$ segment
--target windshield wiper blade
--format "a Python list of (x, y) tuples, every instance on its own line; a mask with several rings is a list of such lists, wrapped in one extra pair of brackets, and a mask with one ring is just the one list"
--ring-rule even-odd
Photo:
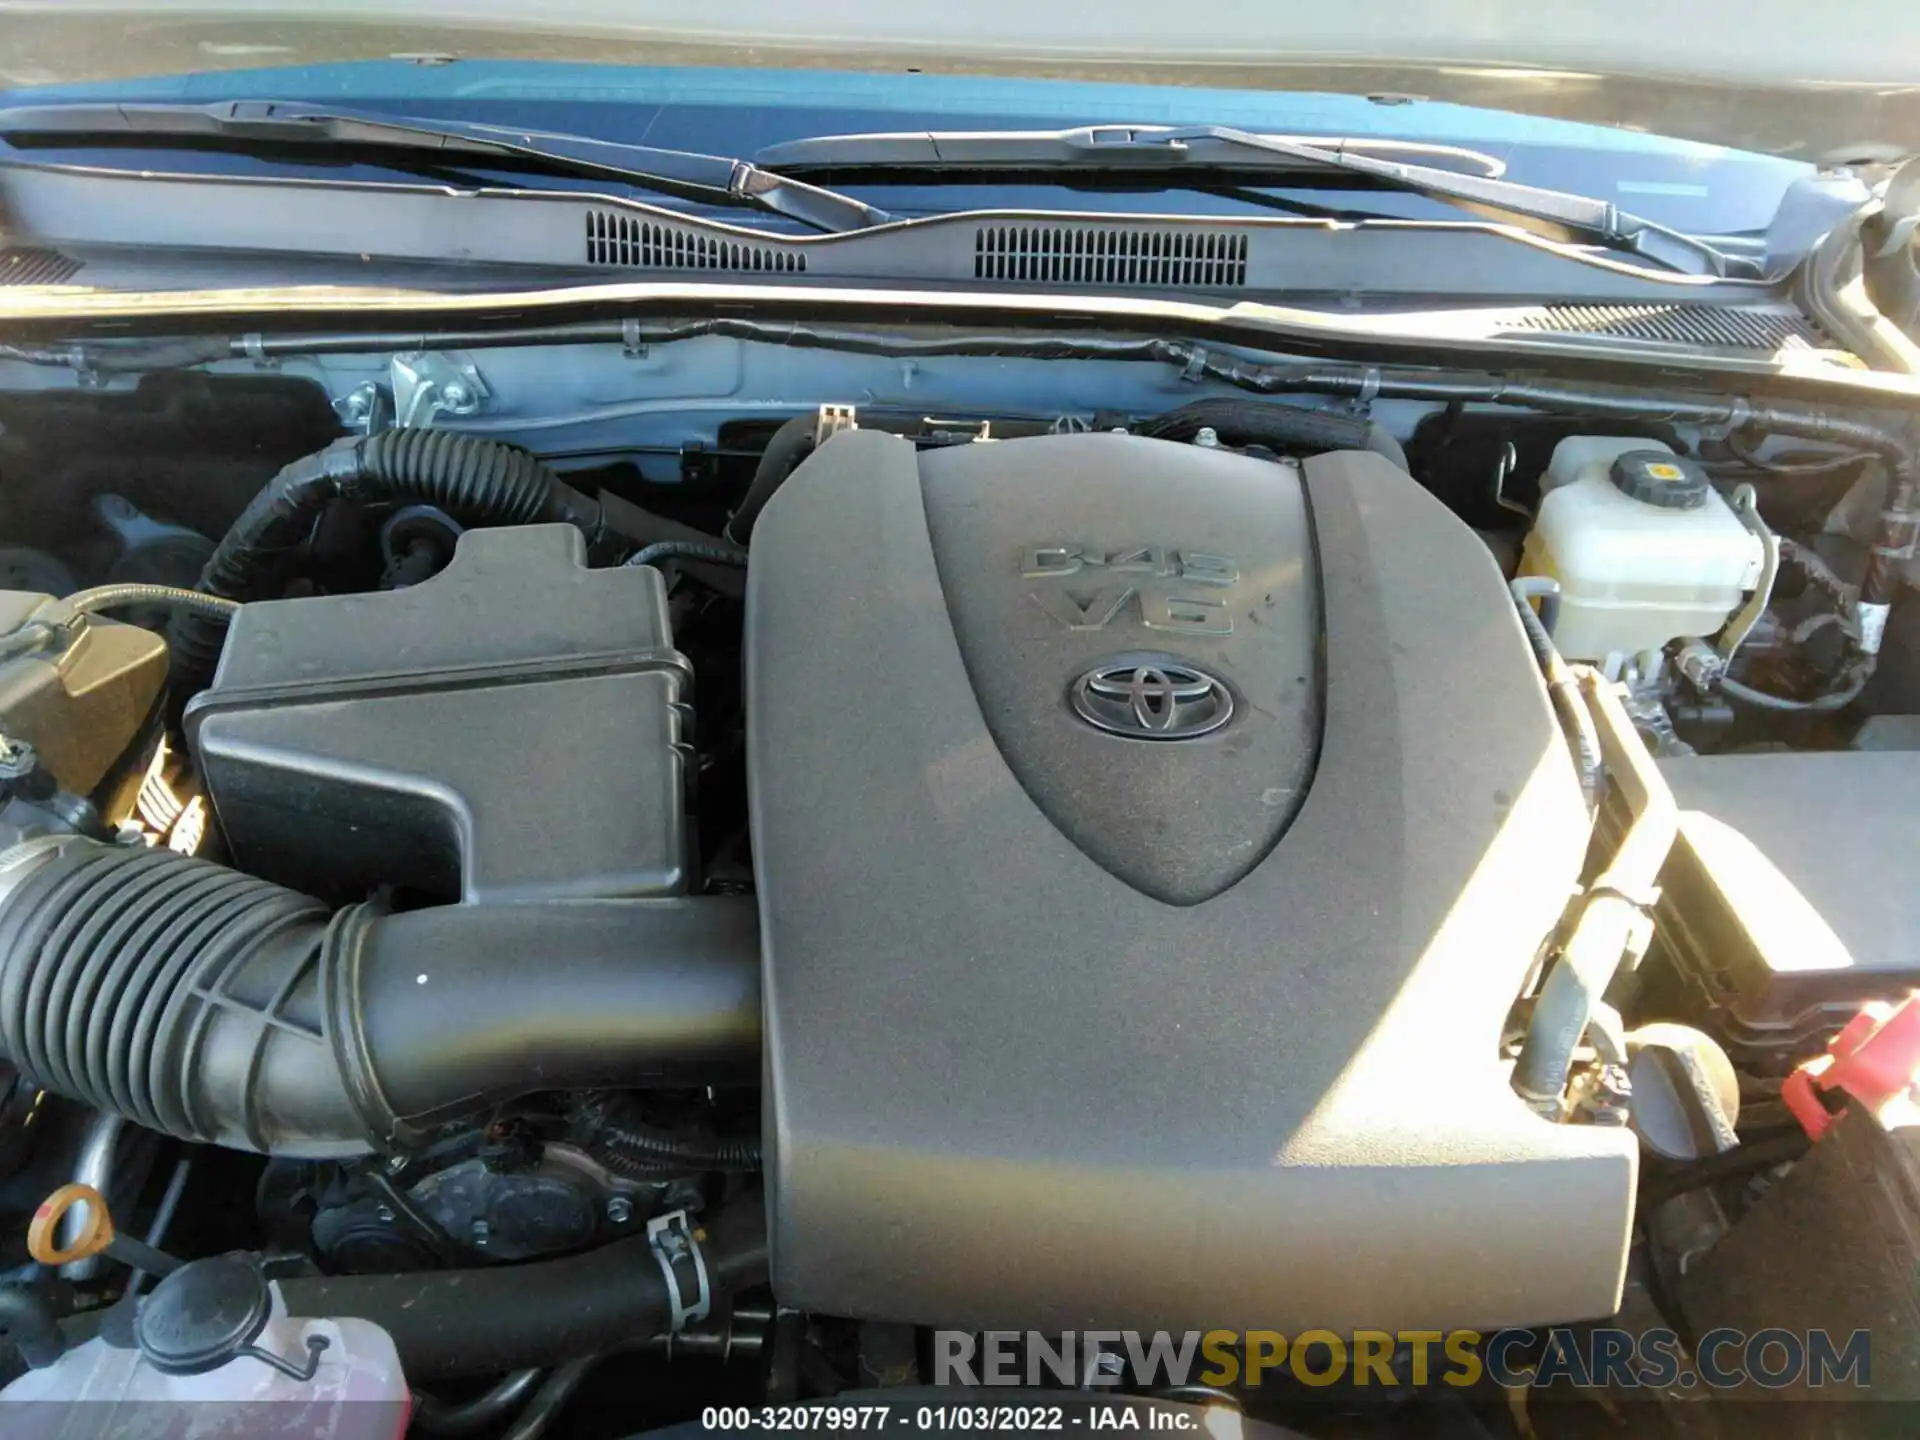
[[(1101, 126), (1052, 131), (881, 132), (815, 137), (769, 145), (754, 156), (755, 163), (791, 174), (812, 169), (991, 170), (1018, 171), (1110, 167), (1144, 171), (1212, 168), (1297, 173), (1307, 166), (1297, 157), (1261, 145), (1239, 146), (1239, 132), (1220, 127)], [(1505, 162), (1485, 152), (1446, 144), (1365, 137), (1287, 136), (1254, 136), (1341, 155), (1349, 154), (1435, 165), (1453, 171), (1500, 177)]]
[(628, 144), (575, 135), (511, 129), (465, 121), (415, 119), (299, 102), (233, 101), (209, 105), (78, 103), (0, 109), (0, 138), (179, 139), (314, 145), (341, 148), (379, 147), (414, 161), (444, 155), (450, 163), (495, 158), (522, 164), (531, 162), (550, 173), (607, 179), (719, 203), (774, 212), (826, 232), (847, 232), (889, 222), (892, 216), (861, 201), (731, 157)]
[(1141, 173), (1188, 175), (1200, 183), (1210, 174), (1260, 172), (1274, 177), (1341, 174), (1384, 188), (1438, 199), (1563, 242), (1595, 244), (1687, 273), (1750, 273), (1751, 261), (1727, 256), (1707, 243), (1622, 211), (1609, 201), (1522, 184), (1503, 178), (1504, 166), (1497, 158), (1459, 147), (1361, 138), (1325, 139), (1261, 134), (1222, 126), (1179, 126), (1099, 126), (1053, 132), (927, 132), (816, 137), (768, 147), (755, 155), (755, 163), (786, 172), (872, 170), (935, 175), (966, 170), (1046, 174)]

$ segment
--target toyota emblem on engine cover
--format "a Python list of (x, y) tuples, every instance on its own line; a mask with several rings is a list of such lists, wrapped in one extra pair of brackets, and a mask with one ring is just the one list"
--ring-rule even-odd
[(1184, 662), (1161, 656), (1128, 656), (1105, 663), (1082, 674), (1071, 687), (1070, 700), (1075, 713), (1088, 724), (1109, 733), (1128, 738), (1162, 741), (1191, 739), (1214, 732), (1227, 724), (1233, 713), (1233, 699), (1224, 682)]

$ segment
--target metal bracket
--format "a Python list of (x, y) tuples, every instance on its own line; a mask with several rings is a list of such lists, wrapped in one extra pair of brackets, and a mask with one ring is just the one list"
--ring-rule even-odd
[(1522, 503), (1509, 499), (1504, 494), (1504, 486), (1518, 467), (1519, 459), (1516, 445), (1509, 440), (1503, 447), (1497, 459), (1493, 477), (1493, 501), (1499, 508), (1524, 516), (1530, 523), (1534, 518), (1534, 512)]
[(367, 381), (333, 402), (333, 408), (345, 424), (367, 436), (379, 433), (391, 427), (394, 414), (386, 391), (376, 383)]
[(939, 435), (951, 432), (956, 434), (970, 432), (974, 443), (991, 441), (995, 438), (992, 433), (992, 423), (990, 419), (969, 420), (955, 419), (951, 420), (929, 415), (922, 418), (923, 433)]
[(400, 428), (426, 427), (442, 415), (460, 417), (480, 413), (492, 396), (475, 364), (465, 355), (453, 352), (413, 352), (395, 355), (389, 364), (396, 426)]
[[(1781, 559), (1781, 543), (1759, 514), (1756, 489), (1750, 483), (1737, 486), (1732, 498), (1732, 508), (1744, 527), (1757, 538), (1762, 554), (1761, 572), (1747, 601), (1723, 629), (1713, 652), (1719, 661), (1719, 669), (1709, 678), (1716, 682), (1731, 662), (1740, 646), (1767, 610), (1777, 578)], [(1694, 678), (1683, 666), (1683, 673), (1704, 692), (1709, 686)]]
[[(670, 1307), (669, 1333), (679, 1333), (690, 1323), (706, 1319), (711, 1311), (712, 1293), (704, 1258), (687, 1212), (682, 1208), (648, 1220), (646, 1233), (648, 1242), (654, 1252), (666, 1284)], [(694, 1297), (689, 1303), (685, 1282), (691, 1281)]]
[(815, 449), (840, 432), (858, 429), (856, 409), (852, 404), (823, 404), (818, 408), (815, 431)]

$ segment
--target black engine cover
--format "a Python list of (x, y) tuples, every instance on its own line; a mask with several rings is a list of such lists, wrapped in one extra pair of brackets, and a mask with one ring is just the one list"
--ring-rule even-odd
[(1625, 1133), (1547, 1124), (1512, 1096), (1498, 1049), (1503, 1020), (1577, 876), (1588, 827), (1572, 769), (1497, 567), (1473, 533), (1377, 455), (1329, 454), (1297, 467), (1174, 443), (1106, 434), (1025, 439), (927, 452), (877, 432), (838, 435), (799, 469), (757, 522), (748, 597), (750, 774), (764, 949), (773, 1266), (781, 1302), (827, 1312), (977, 1328), (1500, 1325), (1610, 1314), (1619, 1295), (1630, 1221), (1635, 1152)]

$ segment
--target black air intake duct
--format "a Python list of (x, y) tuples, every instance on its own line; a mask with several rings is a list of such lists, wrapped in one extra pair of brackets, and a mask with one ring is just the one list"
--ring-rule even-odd
[(43, 1087), (180, 1138), (293, 1156), (338, 1156), (408, 1146), (433, 1124), (533, 1090), (756, 1082), (760, 1057), (760, 999), (755, 904), (747, 899), (605, 900), (446, 907), (396, 914), (365, 904), (330, 913), (316, 900), (201, 860), (68, 838), (28, 842), (0, 857), (0, 1052)]

